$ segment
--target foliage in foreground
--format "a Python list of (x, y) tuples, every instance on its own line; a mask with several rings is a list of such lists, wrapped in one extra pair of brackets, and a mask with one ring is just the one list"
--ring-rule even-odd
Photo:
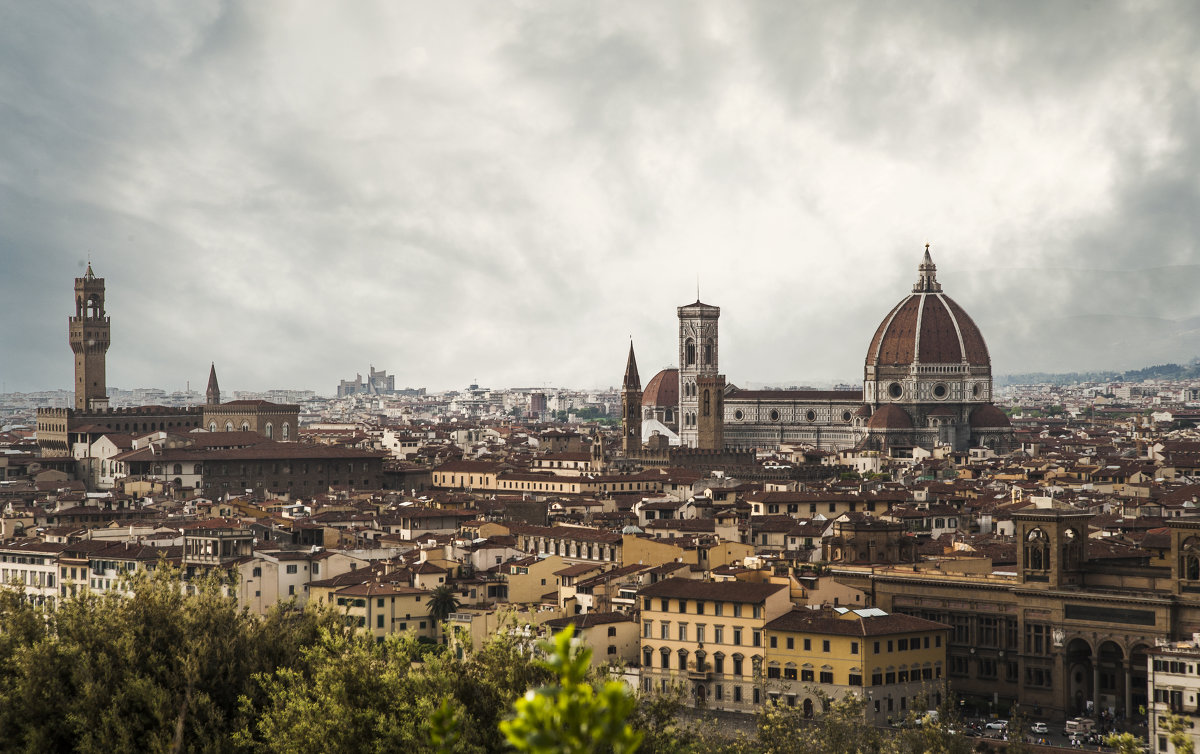
[(461, 657), (408, 636), (391, 636), (381, 643), (346, 627), (343, 617), (330, 610), (280, 605), (263, 619), (243, 611), (215, 579), (193, 583), (192, 594), (186, 594), (176, 573), (162, 566), (152, 574), (138, 574), (128, 581), (129, 596), (86, 594), (62, 599), (57, 611), (44, 612), (29, 605), (15, 591), (0, 588), (0, 738), (6, 751), (48, 752), (177, 751), (230, 752), (288, 752), (433, 751), (428, 722), (439, 700), (446, 698), (467, 732), (450, 751), (478, 752), (504, 749), (498, 726), (520, 695), (552, 678), (516, 641), (500, 637)]

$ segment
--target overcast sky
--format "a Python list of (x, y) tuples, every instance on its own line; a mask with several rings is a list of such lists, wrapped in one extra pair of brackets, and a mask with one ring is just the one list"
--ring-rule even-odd
[(603, 386), (619, 384), (631, 334), (644, 380), (676, 360), (676, 306), (696, 299), (721, 306), (721, 368), (733, 384), (861, 380), (866, 347), (880, 319), (910, 290), (927, 241), (946, 291), (970, 313), (987, 339), (996, 373), (1133, 367), (1200, 356), (1200, 4), (1089, 2), (496, 2), (70, 2), (0, 0), (0, 380), (9, 392), (71, 387), (72, 360), (65, 336), (74, 279), (90, 259), (106, 283), (113, 342), (107, 358), (109, 387), (203, 388), (211, 360), (227, 389), (308, 388), (325, 394), (372, 363), (395, 374), (398, 386)]

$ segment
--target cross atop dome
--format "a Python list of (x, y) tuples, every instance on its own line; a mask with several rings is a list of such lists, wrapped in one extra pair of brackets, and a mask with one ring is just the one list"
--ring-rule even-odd
[(913, 285), (913, 293), (940, 293), (942, 289), (940, 284), (936, 279), (936, 266), (932, 261), (929, 250), (930, 244), (926, 243), (923, 260), (918, 269), (919, 273), (918, 281)]

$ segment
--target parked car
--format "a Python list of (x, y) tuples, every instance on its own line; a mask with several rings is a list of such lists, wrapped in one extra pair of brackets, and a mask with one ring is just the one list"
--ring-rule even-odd
[(1048, 734), (1048, 725), (1044, 722), (1034, 722), (1031, 727), (1031, 732), (1037, 734)]
[(993, 720), (986, 723), (985, 728), (990, 730), (1005, 731), (1008, 727), (1008, 720)]

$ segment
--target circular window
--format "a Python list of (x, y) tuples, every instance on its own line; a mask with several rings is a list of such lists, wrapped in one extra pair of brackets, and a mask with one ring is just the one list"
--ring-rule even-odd
[(933, 393), (935, 397), (940, 399), (946, 397), (948, 390), (946, 384), (940, 383), (935, 385), (933, 389)]
[(806, 420), (813, 423), (816, 419), (816, 414), (814, 410), (809, 410), (806, 414)]
[(742, 411), (741, 410), (737, 410), (734, 412), (734, 416), (736, 420), (742, 420), (744, 415)]
[(900, 398), (902, 394), (902, 388), (900, 384), (894, 382), (889, 385), (888, 390), (888, 394), (894, 399)]
[(770, 413), (770, 421), (778, 421), (780, 416), (778, 410), (772, 410)]
[(980, 397), (983, 391), (982, 388), (982, 384), (976, 383), (973, 387), (973, 394), (976, 398)]
[(852, 417), (851, 412), (845, 411), (842, 415), (842, 420), (845, 422), (850, 422)]

